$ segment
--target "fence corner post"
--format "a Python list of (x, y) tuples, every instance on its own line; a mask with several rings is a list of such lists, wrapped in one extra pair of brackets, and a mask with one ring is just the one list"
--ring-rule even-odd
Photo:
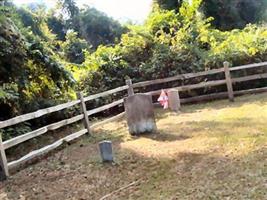
[(128, 85), (128, 87), (129, 87), (127, 91), (128, 91), (128, 96), (130, 96), (134, 95), (134, 92), (132, 84), (132, 80), (129, 78), (125, 80), (126, 85)]
[(231, 76), (229, 68), (229, 62), (226, 61), (222, 64), (224, 65), (224, 69), (226, 82), (228, 94), (229, 101), (232, 102), (234, 101), (234, 95), (232, 83)]
[(77, 92), (77, 95), (81, 102), (80, 103), (81, 107), (81, 111), (84, 115), (84, 125), (87, 130), (89, 136), (91, 134), (90, 131), (90, 125), (88, 116), (86, 106), (83, 95), (80, 91), (78, 94)]
[(5, 151), (2, 140), (2, 134), (0, 131), (0, 181), (6, 180), (9, 175), (7, 161)]

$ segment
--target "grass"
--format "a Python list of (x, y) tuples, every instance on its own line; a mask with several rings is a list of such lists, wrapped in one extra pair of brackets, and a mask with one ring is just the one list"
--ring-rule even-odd
[[(139, 180), (137, 184), (112, 195), (107, 199), (138, 199), (142, 200), (151, 199), (242, 199), (267, 199), (267, 94), (238, 97), (233, 104), (225, 100), (208, 103), (183, 106), (182, 111), (177, 114), (157, 109), (156, 113), (158, 133), (139, 137), (132, 137), (128, 135), (126, 121), (120, 121), (106, 124), (94, 131), (94, 138), (85, 137), (76, 143), (60, 151), (40, 162), (16, 173), (8, 181), (3, 184), (0, 190), (0, 198), (13, 199), (23, 198), (30, 199), (98, 199), (107, 194), (134, 181)], [(101, 164), (97, 144), (102, 139), (112, 139), (115, 155), (115, 164)]]

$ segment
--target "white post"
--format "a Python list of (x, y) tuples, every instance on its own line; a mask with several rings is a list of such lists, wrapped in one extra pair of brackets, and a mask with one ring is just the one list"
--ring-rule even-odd
[(134, 95), (134, 92), (132, 84), (132, 80), (130, 79), (126, 79), (125, 81), (127, 86), (128, 85), (129, 86), (128, 91), (128, 96), (130, 96)]
[(224, 67), (225, 77), (227, 86), (228, 94), (229, 101), (232, 102), (234, 101), (234, 95), (232, 83), (231, 76), (229, 68), (229, 62), (225, 62), (223, 63)]
[(80, 93), (78, 93), (78, 96), (81, 102), (81, 111), (84, 115), (84, 124), (86, 129), (87, 129), (89, 136), (90, 134), (90, 125), (88, 116), (86, 106), (83, 95), (80, 91)]
[(7, 161), (4, 146), (3, 148), (2, 137), (2, 133), (0, 133), (0, 181), (6, 180), (9, 175)]

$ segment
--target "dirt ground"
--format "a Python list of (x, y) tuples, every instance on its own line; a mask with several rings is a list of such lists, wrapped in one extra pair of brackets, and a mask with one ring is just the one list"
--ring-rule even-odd
[[(137, 137), (129, 137), (125, 120), (107, 124), (95, 130), (92, 137), (85, 136), (75, 143), (68, 145), (38, 162), (16, 172), (6, 181), (0, 184), (0, 199), (12, 200), (19, 199), (85, 200), (91, 200), (100, 199), (106, 195), (115, 192), (104, 199), (138, 199), (142, 200), (153, 199), (193, 200), (198, 199), (236, 199), (241, 200), (246, 199), (267, 200), (267, 94), (240, 97), (233, 103), (223, 100), (204, 104), (183, 106), (182, 111), (177, 114), (160, 109), (156, 110), (158, 133)], [(99, 155), (98, 142), (104, 139), (112, 139), (115, 158), (115, 164), (102, 164)], [(120, 191), (116, 190), (130, 184), (132, 184)]]

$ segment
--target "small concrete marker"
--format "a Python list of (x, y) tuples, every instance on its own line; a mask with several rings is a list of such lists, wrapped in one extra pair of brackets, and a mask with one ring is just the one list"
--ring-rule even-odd
[(99, 147), (101, 155), (102, 161), (105, 162), (113, 162), (113, 157), (112, 146), (112, 142), (110, 141), (104, 140), (106, 141), (103, 141), (99, 143)]

